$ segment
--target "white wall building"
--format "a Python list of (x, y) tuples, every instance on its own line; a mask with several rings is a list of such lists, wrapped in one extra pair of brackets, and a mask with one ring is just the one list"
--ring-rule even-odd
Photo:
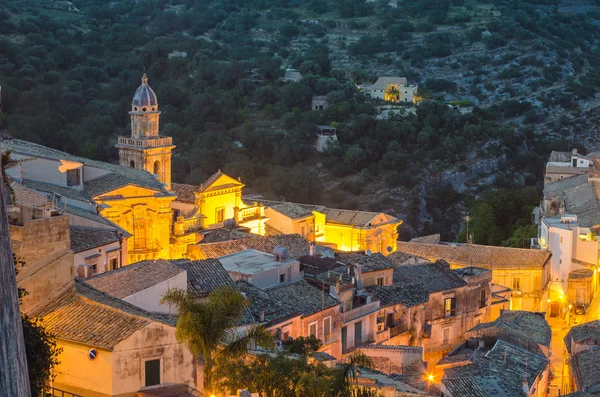
[(252, 249), (248, 249), (243, 251), (219, 258), (219, 260), (234, 281), (241, 280), (245, 280), (259, 288), (263, 289), (285, 284), (293, 283), (303, 279), (303, 274), (300, 270), (300, 262), (293, 259), (287, 259), (286, 255), (280, 256), (276, 256), (268, 254)]

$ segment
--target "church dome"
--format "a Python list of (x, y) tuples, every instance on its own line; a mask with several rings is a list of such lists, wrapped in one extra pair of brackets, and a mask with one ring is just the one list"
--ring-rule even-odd
[[(148, 78), (145, 72), (142, 78), (142, 83), (137, 89), (133, 97), (132, 106), (149, 106), (153, 107), (158, 105), (156, 94), (148, 84)], [(147, 109), (143, 109), (144, 111)]]

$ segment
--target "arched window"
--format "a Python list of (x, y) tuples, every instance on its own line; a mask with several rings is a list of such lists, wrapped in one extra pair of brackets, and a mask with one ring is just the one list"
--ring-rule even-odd
[(134, 249), (145, 249), (147, 245), (147, 232), (146, 228), (147, 224), (145, 219), (139, 219), (134, 221)]
[(160, 166), (160, 162), (158, 160), (154, 162), (153, 170), (153, 174), (158, 175), (159, 175)]
[(135, 164), (134, 160), (131, 160), (129, 164), (130, 168), (135, 168)]

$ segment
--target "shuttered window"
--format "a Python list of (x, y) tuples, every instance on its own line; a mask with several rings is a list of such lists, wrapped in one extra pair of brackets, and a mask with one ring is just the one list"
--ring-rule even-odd
[(160, 374), (160, 358), (155, 360), (150, 360), (145, 362), (145, 386), (149, 386), (158, 385), (161, 383)]

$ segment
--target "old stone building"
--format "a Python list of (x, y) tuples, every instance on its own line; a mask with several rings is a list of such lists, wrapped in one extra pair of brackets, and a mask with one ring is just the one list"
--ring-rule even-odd
[(53, 384), (56, 388), (79, 395), (97, 397), (132, 396), (141, 389), (167, 386), (176, 387), (183, 392), (193, 392), (197, 387), (197, 375), (196, 360), (184, 344), (177, 341), (175, 325), (176, 317), (149, 312), (101, 292), (81, 281), (76, 280), (74, 292), (65, 294), (58, 300), (34, 314), (42, 318), (47, 331), (54, 335), (58, 347), (62, 349), (59, 359), (60, 363), (54, 368), (55, 378)]
[(421, 345), (424, 347), (424, 355), (429, 367), (433, 367), (440, 358), (463, 341), (465, 332), (480, 323), (489, 321), (491, 313), (492, 302), (491, 293), (492, 276), (490, 271), (478, 268), (459, 269), (451, 270), (449, 264), (443, 261), (439, 261), (434, 263), (399, 266), (394, 269), (394, 286), (408, 286), (421, 283), (429, 295), (425, 311), (425, 320)]
[[(540, 250), (524, 249), (468, 244), (455, 245), (445, 244), (433, 244), (409, 242), (398, 242), (398, 253), (392, 255), (391, 261), (395, 261), (395, 257), (401, 258), (407, 254), (424, 258), (432, 261), (439, 260), (447, 261), (453, 269), (473, 266), (490, 270), (492, 275), (492, 282), (497, 285), (504, 286), (512, 290), (510, 298), (510, 308), (514, 310), (542, 310), (546, 304), (544, 297), (550, 278), (551, 259), (552, 255), (548, 252)], [(558, 294), (554, 297), (558, 299)]]

